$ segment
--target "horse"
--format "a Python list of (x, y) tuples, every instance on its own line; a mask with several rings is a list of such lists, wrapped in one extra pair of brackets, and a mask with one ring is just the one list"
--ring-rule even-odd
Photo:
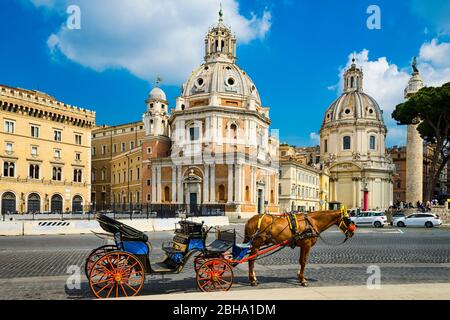
[[(297, 275), (300, 283), (304, 287), (309, 286), (304, 276), (305, 267), (311, 247), (315, 245), (320, 234), (336, 224), (346, 237), (344, 241), (353, 236), (356, 228), (345, 209), (341, 210), (327, 211), (317, 211), (307, 214), (298, 214), (294, 215), (297, 225), (297, 231), (295, 234), (291, 228), (292, 224), (289, 221), (289, 216), (285, 214), (278, 215), (264, 214), (255, 215), (246, 222), (245, 227), (245, 237), (244, 242), (251, 242), (251, 249), (250, 256), (256, 256), (261, 246), (266, 245), (275, 245), (287, 240), (290, 242), (292, 248), (300, 247), (300, 256), (299, 260), (300, 268)], [(254, 269), (255, 258), (248, 260), (249, 266), (249, 281), (252, 286), (258, 285), (258, 283)]]

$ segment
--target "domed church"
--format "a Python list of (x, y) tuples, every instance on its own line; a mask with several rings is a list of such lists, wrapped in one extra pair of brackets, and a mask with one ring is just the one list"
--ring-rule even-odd
[(354, 58), (351, 65), (344, 73), (344, 85), (343, 92), (330, 106), (326, 111), (320, 131), (320, 148), (321, 158), (330, 171), (330, 180), (329, 201), (338, 201), (350, 208), (360, 208), (364, 210), (385, 210), (393, 203), (393, 178), (394, 166), (386, 150), (385, 140), (387, 131), (383, 118), (383, 112), (377, 102), (363, 91), (363, 73), (361, 68), (357, 67)]
[(225, 204), (227, 214), (244, 216), (267, 211), (278, 212), (278, 140), (269, 134), (269, 108), (263, 107), (257, 88), (247, 73), (236, 64), (236, 38), (229, 27), (224, 24), (221, 11), (218, 23), (208, 31), (205, 40), (204, 62), (193, 72), (182, 86), (181, 95), (177, 98), (175, 108), (168, 110), (169, 104), (163, 91), (157, 87), (152, 89), (146, 101), (147, 109), (143, 116), (145, 135), (142, 146), (143, 174), (143, 188), (144, 202), (155, 204), (161, 203), (180, 204)]

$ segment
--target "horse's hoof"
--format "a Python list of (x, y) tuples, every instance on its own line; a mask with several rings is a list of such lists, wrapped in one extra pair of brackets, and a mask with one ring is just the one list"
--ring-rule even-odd
[(309, 286), (307, 282), (303, 282), (302, 281), (301, 286), (305, 287), (308, 287)]
[(249, 284), (253, 287), (258, 286), (259, 282), (258, 284), (258, 281), (254, 281)]

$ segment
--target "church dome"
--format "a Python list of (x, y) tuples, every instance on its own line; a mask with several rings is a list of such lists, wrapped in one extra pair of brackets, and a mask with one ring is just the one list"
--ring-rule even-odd
[(336, 99), (329, 107), (325, 113), (322, 127), (330, 125), (336, 122), (345, 122), (349, 120), (360, 120), (377, 121), (384, 126), (383, 113), (380, 107), (374, 98), (363, 92), (363, 72), (353, 63), (349, 69), (344, 73), (344, 91), (341, 96)]
[(222, 95), (224, 94), (228, 96), (240, 99), (253, 98), (255, 99), (257, 104), (261, 105), (260, 97), (257, 88), (247, 73), (233, 62), (219, 61), (207, 62), (202, 65), (193, 72), (184, 87), (183, 93), (183, 97), (189, 97), (197, 95), (208, 94), (208, 95), (216, 93)]
[(166, 101), (166, 95), (163, 90), (158, 87), (154, 87), (150, 92), (148, 96), (148, 100), (161, 100)]

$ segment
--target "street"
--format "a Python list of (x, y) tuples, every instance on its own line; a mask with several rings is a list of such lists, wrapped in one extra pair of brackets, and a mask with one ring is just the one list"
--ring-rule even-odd
[[(343, 245), (336, 246), (344, 237), (337, 229), (333, 228), (323, 234), (326, 244), (321, 239), (312, 249), (306, 271), (310, 286), (330, 286), (365, 285), (370, 274), (366, 270), (372, 264), (381, 268), (381, 284), (444, 283), (450, 282), (450, 228), (416, 229), (401, 229), (386, 227), (382, 229), (359, 228), (353, 238)], [(75, 236), (44, 236), (0, 237), (0, 299), (88, 299), (92, 298), (84, 272), (84, 260), (91, 250), (108, 242), (93, 235), (79, 235)], [(257, 261), (256, 271), (261, 288), (289, 288), (298, 286), (296, 275), (298, 268), (299, 250), (288, 247), (279, 252)], [(196, 292), (195, 276), (192, 264), (188, 263), (181, 274), (161, 276), (147, 276), (141, 295), (161, 294), (179, 292)], [(151, 261), (156, 262), (164, 256), (161, 247), (162, 242), (171, 240), (173, 232), (154, 232), (148, 234), (154, 249), (151, 255)], [(231, 290), (245, 290), (250, 288), (247, 277), (247, 263), (234, 268), (235, 282)], [(81, 274), (81, 284), (79, 288), (66, 287), (70, 274), (67, 270), (77, 270), (79, 266)], [(237, 242), (242, 242), (243, 224), (232, 224), (229, 228), (236, 228), (238, 235)], [(214, 235), (210, 235), (208, 242), (213, 240)]]

